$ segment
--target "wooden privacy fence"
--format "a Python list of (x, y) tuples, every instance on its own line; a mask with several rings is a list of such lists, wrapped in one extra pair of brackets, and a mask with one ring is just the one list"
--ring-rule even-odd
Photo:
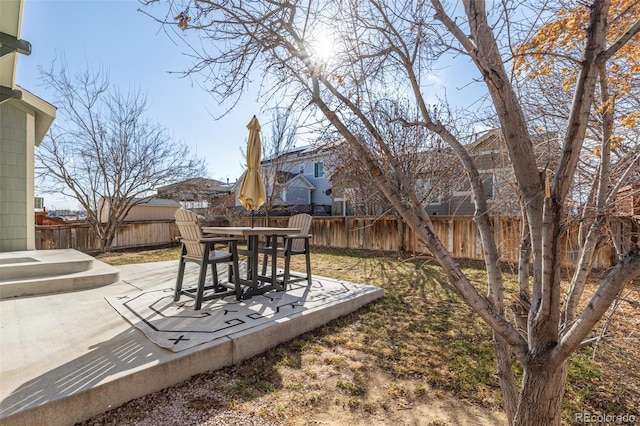
[[(411, 227), (392, 216), (383, 217), (313, 217), (311, 232), (313, 236), (312, 245), (319, 246), (354, 249), (364, 249), (388, 252), (402, 251), (418, 255), (430, 255), (429, 251), (417, 238)], [(447, 249), (456, 258), (462, 258), (480, 260), (484, 258), (480, 236), (473, 218), (466, 216), (432, 216), (431, 219), (436, 233)], [(501, 260), (509, 262), (517, 262), (520, 250), (520, 219), (511, 217), (492, 217), (492, 221)], [(621, 242), (622, 247), (627, 250), (632, 241), (638, 240), (638, 225), (629, 219), (619, 217), (612, 226), (616, 234), (614, 238)], [(562, 250), (562, 265), (571, 266), (576, 264), (578, 253), (577, 226), (569, 228), (561, 240)], [(606, 268), (615, 264), (615, 251), (610, 243), (604, 245), (597, 251), (594, 261), (594, 268)], [(255, 218), (255, 226), (287, 226), (288, 217), (278, 217), (270, 218), (267, 225), (266, 217)], [(250, 222), (246, 219), (240, 219), (235, 225), (249, 226)]]
[[(379, 217), (314, 217), (311, 230), (313, 236), (312, 245), (319, 246), (392, 252), (402, 251), (418, 255), (430, 254), (425, 246), (419, 242), (410, 227), (392, 216)], [(483, 252), (480, 237), (472, 217), (448, 216), (431, 216), (436, 233), (450, 253), (457, 258), (483, 260)], [(57, 226), (36, 226), (36, 248), (40, 250), (70, 248), (89, 253), (100, 251), (99, 243), (88, 224), (77, 223)], [(161, 246), (174, 243), (178, 234), (177, 228), (172, 220), (126, 222), (119, 230), (112, 249)], [(492, 217), (499, 253), (503, 261), (517, 262), (520, 248), (520, 219), (509, 217)], [(613, 223), (615, 237), (625, 249), (638, 238), (638, 224), (622, 217)], [(562, 241), (562, 264), (570, 267), (577, 261), (578, 249), (577, 227), (572, 227), (566, 232)], [(597, 252), (593, 267), (605, 269), (615, 263), (615, 252), (611, 244), (605, 244)], [(266, 226), (287, 227), (288, 217), (274, 217), (267, 220), (263, 217), (255, 217), (255, 226)], [(233, 221), (232, 226), (250, 226), (250, 218), (240, 218)], [(225, 224), (216, 222), (217, 227)]]
[[(410, 227), (392, 216), (383, 217), (314, 217), (311, 230), (313, 237), (311, 245), (352, 249), (363, 249), (390, 252), (404, 251), (418, 255), (430, 253), (419, 241)], [(475, 223), (471, 217), (463, 217), (433, 216), (432, 220), (436, 233), (450, 253), (456, 258), (483, 259), (482, 247)], [(504, 260), (516, 261), (519, 250), (519, 220), (500, 216), (493, 219), (500, 252)], [(268, 226), (287, 226), (287, 217), (269, 218)], [(255, 226), (266, 226), (266, 218), (255, 218)], [(246, 219), (241, 225), (249, 226)]]
[[(100, 252), (100, 242), (89, 225), (85, 223), (70, 223), (70, 224), (51, 226), (36, 226), (35, 235), (35, 247), (40, 250), (72, 248), (87, 253)], [(179, 234), (174, 220), (160, 220), (158, 221), (144, 221), (126, 222), (119, 228), (111, 249), (118, 249), (161, 246), (174, 243)]]

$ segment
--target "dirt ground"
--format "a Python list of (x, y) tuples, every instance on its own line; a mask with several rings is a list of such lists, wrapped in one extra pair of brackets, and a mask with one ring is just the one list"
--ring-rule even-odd
[[(336, 389), (337, 377), (327, 377), (321, 372), (324, 384), (314, 390), (301, 390), (299, 395), (291, 395), (289, 386), (285, 386), (286, 390), (272, 392), (257, 398), (237, 399), (231, 390), (236, 379), (232, 371), (224, 370), (196, 376), (184, 383), (129, 402), (121, 407), (93, 418), (81, 425), (145, 426), (158, 425), (242, 425), (262, 426), (281, 425), (292, 426), (331, 425), (368, 426), (372, 425), (431, 426), (455, 425), (459, 426), (492, 425), (507, 425), (504, 413), (487, 409), (466, 402), (451, 395), (417, 386), (415, 381), (397, 382), (378, 370), (372, 370), (367, 376), (367, 391), (363, 398), (354, 399), (339, 392), (325, 393), (329, 389)], [(397, 394), (390, 396), (390, 389), (397, 389)], [(283, 374), (291, 375), (291, 371), (282, 371)]]
[(377, 371), (368, 376), (369, 390), (362, 407), (358, 409), (350, 406), (348, 399), (344, 399), (337, 396), (332, 406), (327, 406), (325, 410), (317, 410), (310, 409), (303, 413), (298, 414), (286, 420), (286, 424), (298, 426), (315, 424), (322, 425), (349, 425), (353, 426), (388, 425), (412, 425), (421, 426), (458, 425), (462, 426), (483, 425), (507, 425), (506, 417), (503, 412), (489, 410), (466, 402), (453, 396), (441, 392), (423, 391), (412, 389), (412, 382), (401, 383), (402, 387), (409, 390), (407, 395), (390, 400), (387, 391), (392, 383), (398, 385), (398, 381), (391, 381)]

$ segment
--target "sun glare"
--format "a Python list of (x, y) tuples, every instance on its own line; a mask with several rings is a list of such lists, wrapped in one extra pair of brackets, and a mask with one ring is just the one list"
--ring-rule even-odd
[(313, 56), (317, 60), (324, 62), (327, 62), (333, 55), (335, 51), (334, 48), (334, 39), (326, 34), (324, 34), (319, 37), (313, 42), (312, 47)]

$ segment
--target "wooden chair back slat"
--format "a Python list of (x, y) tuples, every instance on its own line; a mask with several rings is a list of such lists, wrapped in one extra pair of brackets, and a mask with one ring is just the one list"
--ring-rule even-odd
[[(300, 234), (305, 235), (309, 234), (312, 218), (309, 214), (302, 213), (290, 217), (288, 224), (288, 228), (296, 228), (301, 229)], [(292, 242), (292, 251), (304, 251), (304, 239), (294, 239)]]
[(182, 242), (183, 242), (189, 257), (202, 258), (203, 254), (203, 244), (199, 242), (202, 238), (202, 232), (199, 224), (197, 215), (190, 211), (183, 209), (177, 209), (175, 215), (175, 222), (179, 230)]

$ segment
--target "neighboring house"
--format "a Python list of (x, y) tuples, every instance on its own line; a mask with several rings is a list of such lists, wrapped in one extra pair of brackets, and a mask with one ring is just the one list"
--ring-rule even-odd
[(611, 227), (611, 234), (612, 240), (617, 246), (620, 251), (625, 252), (634, 245), (640, 243), (640, 183), (633, 183), (620, 189), (616, 197), (613, 207), (613, 216), (609, 222), (608, 226)]
[(353, 158), (348, 152), (343, 152), (338, 163), (332, 170), (328, 178), (332, 184), (331, 195), (333, 197), (332, 210), (332, 216), (361, 216), (380, 215), (389, 210), (389, 203), (373, 182), (365, 170), (363, 170), (357, 159)]
[[(365, 167), (346, 144), (336, 145), (339, 160), (332, 170), (329, 178), (332, 184), (333, 208), (332, 215), (357, 216), (376, 216), (395, 213), (395, 209), (376, 185), (371, 178)], [(417, 197), (413, 202), (417, 204), (430, 205), (432, 214), (446, 214), (436, 209), (445, 209), (446, 195), (455, 191), (462, 185), (460, 169), (457, 159), (451, 150), (434, 148), (433, 149), (410, 152), (398, 159), (407, 179), (412, 183)], [(398, 181), (391, 172), (390, 168), (386, 168), (388, 183), (392, 185), (399, 185)]]
[[(305, 212), (315, 215), (330, 215), (333, 199), (331, 195), (331, 184), (328, 178), (327, 167), (333, 163), (332, 150), (324, 147), (318, 148), (308, 146), (291, 150), (275, 157), (262, 160), (260, 169), (268, 199), (267, 205), (271, 206), (275, 214), (279, 211), (296, 212)], [(241, 206), (237, 197), (244, 173), (232, 188), (236, 195), (236, 206)]]
[(184, 181), (158, 188), (157, 191), (157, 198), (168, 199), (179, 201), (182, 207), (196, 212), (200, 214), (219, 215), (225, 215), (228, 207), (233, 207), (235, 204), (235, 197), (231, 185), (217, 180), (204, 178), (193, 178)]
[(56, 115), (56, 108), (52, 105), (16, 85), (15, 74), (19, 54), (30, 54), (31, 46), (28, 42), (20, 39), (20, 29), (24, 4), (23, 0), (0, 1), (0, 36), (2, 40), (0, 55), (0, 218), (0, 252), (27, 250), (35, 250), (35, 228), (34, 151), (42, 142)]
[(64, 225), (68, 223), (62, 218), (55, 216), (49, 216), (44, 212), (36, 212), (35, 223), (40, 226), (47, 226)]
[[(288, 171), (277, 170), (273, 175), (264, 170), (264, 179), (268, 198), (272, 201), (272, 205), (280, 207), (293, 206), (309, 206), (313, 204), (312, 199), (312, 191), (316, 189), (314, 185), (302, 174), (295, 174)], [(275, 185), (271, 185), (272, 179), (275, 179)]]
[[(170, 220), (174, 220), (175, 211), (180, 207), (180, 203), (175, 200), (146, 197), (144, 198), (134, 198), (135, 204), (127, 214), (124, 220), (126, 222), (135, 221)], [(103, 223), (108, 221), (110, 204), (108, 199), (103, 197), (100, 201), (98, 208), (100, 215), (100, 219)]]
[(48, 212), (48, 215), (51, 216), (60, 218), (65, 221), (75, 221), (82, 220), (86, 219), (86, 215), (82, 212), (65, 209), (60, 209), (58, 210), (53, 210)]
[(620, 189), (616, 197), (616, 201), (614, 207), (614, 216), (634, 218), (636, 220), (640, 220), (640, 184), (631, 184)]
[[(520, 216), (520, 206), (519, 199), (515, 190), (515, 179), (512, 166), (501, 130), (489, 130), (466, 148), (474, 159), (483, 182), (491, 214), (498, 216)], [(422, 181), (425, 190), (432, 189), (437, 189), (437, 196), (432, 198), (426, 205), (427, 213), (434, 215), (458, 215), (462, 216), (473, 215), (475, 210), (474, 198), (466, 173), (460, 173), (462, 166), (449, 168), (449, 176), (432, 176)], [(537, 162), (541, 172), (551, 173), (559, 156), (560, 146), (556, 137), (550, 133), (533, 137), (534, 151), (537, 156)], [(456, 159), (451, 161), (460, 161)]]
[[(473, 215), (475, 211), (474, 196), (462, 165), (452, 150), (443, 146), (407, 155), (401, 162), (408, 176), (412, 176), (418, 203), (422, 203), (430, 215), (463, 216)], [(489, 130), (466, 148), (474, 159), (484, 185), (491, 215), (519, 216), (520, 212), (520, 204), (514, 188), (515, 180), (506, 145), (500, 130)], [(341, 160), (331, 173), (333, 204), (333, 215), (378, 215), (393, 211), (392, 206), (373, 183), (358, 160), (347, 151), (340, 155)], [(541, 171), (546, 168), (552, 170), (559, 155), (559, 144), (554, 136), (548, 134), (534, 137), (534, 148)]]

